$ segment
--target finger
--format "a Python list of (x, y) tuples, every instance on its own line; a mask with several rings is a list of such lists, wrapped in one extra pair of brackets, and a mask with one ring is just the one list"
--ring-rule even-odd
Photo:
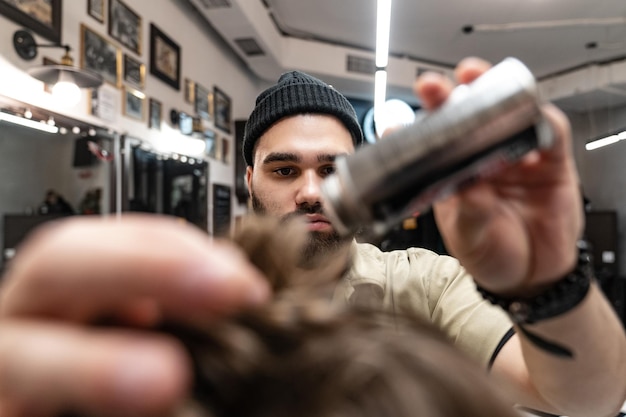
[(414, 85), (414, 93), (420, 98), (423, 109), (431, 110), (440, 106), (447, 98), (454, 87), (454, 85), (450, 79), (440, 74), (432, 72), (429, 72), (419, 76)]
[(63, 325), (45, 324), (16, 320), (3, 322), (0, 337), (0, 409), (9, 410), (37, 409), (37, 415), (53, 415), (65, 410), (72, 410), (99, 415), (163, 415), (182, 401), (190, 385), (190, 365), (182, 347), (173, 339), (159, 335), (98, 329), (79, 329)]
[(167, 312), (179, 316), (213, 313), (224, 314), (245, 306), (263, 301), (268, 295), (268, 287), (263, 277), (230, 242), (213, 240), (196, 228), (162, 216), (137, 215), (127, 216), (118, 221), (111, 219), (71, 219), (46, 228), (37, 234), (18, 251), (10, 266), (5, 282), (0, 310), (5, 315), (46, 315), (73, 320), (86, 321), (123, 310), (131, 310), (132, 303), (153, 300)]
[(559, 160), (565, 158), (572, 153), (571, 138), (571, 126), (565, 114), (555, 106), (553, 104), (547, 103), (542, 108), (544, 115), (550, 124), (554, 135), (555, 141), (554, 145), (549, 150), (549, 154), (551, 158)]
[(462, 84), (466, 84), (472, 82), (481, 75), (491, 68), (491, 64), (489, 62), (479, 58), (473, 57), (469, 57), (464, 59), (459, 63), (455, 69), (455, 77), (458, 82)]

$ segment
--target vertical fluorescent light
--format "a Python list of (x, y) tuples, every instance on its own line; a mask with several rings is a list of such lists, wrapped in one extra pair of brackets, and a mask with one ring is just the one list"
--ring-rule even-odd
[(387, 74), (386, 67), (388, 63), (389, 43), (390, 33), (391, 4), (391, 0), (377, 0), (377, 22), (376, 45), (376, 64), (377, 70), (375, 75), (374, 110), (374, 123), (380, 123), (383, 116), (382, 112), (386, 98), (386, 94)]
[(378, 70), (375, 75), (374, 108), (374, 123), (380, 123), (384, 112), (383, 111), (386, 99), (386, 95), (387, 73), (385, 70)]
[(378, 0), (377, 5), (377, 22), (376, 45), (376, 66), (379, 68), (383, 68), (387, 66), (388, 60), (389, 43), (390, 33), (391, 4), (391, 0)]

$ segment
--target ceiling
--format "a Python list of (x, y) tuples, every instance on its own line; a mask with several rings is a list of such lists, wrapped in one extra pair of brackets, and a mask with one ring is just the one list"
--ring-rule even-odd
[[(496, 62), (508, 56), (515, 56), (524, 62), (540, 80), (548, 98), (574, 112), (626, 104), (626, 68), (623, 61), (626, 56), (626, 0), (448, 0), (394, 0), (392, 4), (389, 75), (389, 95), (409, 97), (412, 79), (422, 70), (432, 69), (448, 73), (461, 58), (474, 55)], [(373, 95), (373, 55), (375, 44), (376, 0), (186, 0), (197, 8), (207, 21), (231, 46), (260, 78), (273, 82), (281, 72), (291, 69), (302, 69), (322, 78), (351, 95), (369, 98)]]

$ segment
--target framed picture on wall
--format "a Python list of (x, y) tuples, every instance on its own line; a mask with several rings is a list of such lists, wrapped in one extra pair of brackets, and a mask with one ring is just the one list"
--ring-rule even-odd
[(142, 20), (140, 16), (129, 7), (122, 0), (110, 0), (109, 7), (109, 12), (108, 31), (110, 36), (115, 39), (135, 53), (141, 56), (141, 46)]
[(88, 0), (87, 5), (87, 11), (88, 15), (92, 17), (101, 23), (104, 23), (105, 13), (105, 4), (104, 0)]
[(217, 143), (216, 143), (218, 139), (216, 133), (210, 129), (206, 129), (203, 134), (205, 143), (205, 154), (211, 158), (216, 158)]
[(121, 86), (121, 49), (85, 25), (81, 23), (81, 31), (80, 64), (82, 68), (90, 70), (101, 75), (103, 79), (116, 87)]
[(88, 107), (88, 114), (98, 117), (99, 117), (99, 98), (98, 94), (99, 92), (97, 88), (93, 88), (88, 90), (88, 101), (87, 99)]
[(190, 104), (194, 104), (195, 106), (195, 82), (189, 78), (185, 78), (184, 83), (184, 97), (186, 102)]
[(138, 120), (144, 120), (144, 107), (145, 95), (138, 91), (131, 88), (123, 87), (123, 114), (128, 117)]
[(0, 0), (0, 14), (4, 15), (18, 24), (22, 25), (54, 43), (61, 43), (62, 0), (33, 0), (27, 1), (5, 0)]
[(123, 66), (123, 77), (124, 81), (130, 84), (136, 88), (143, 89), (145, 80), (145, 68), (144, 64), (136, 60), (130, 56), (124, 53)]
[(150, 24), (150, 73), (172, 87), (177, 90), (180, 90), (180, 74), (181, 50), (178, 44), (169, 37), (153, 24)]
[(194, 94), (195, 102), (195, 110), (198, 115), (202, 118), (206, 120), (210, 120), (209, 107), (209, 101), (208, 103), (209, 95), (209, 90), (197, 83), (195, 83), (195, 90)]
[(214, 120), (215, 126), (219, 128), (228, 133), (232, 132), (231, 131), (231, 100), (229, 96), (224, 93), (221, 89), (216, 86), (214, 88), (213, 100), (214, 110)]
[(225, 164), (229, 164), (230, 162), (230, 152), (229, 139), (223, 136), (222, 141), (222, 150), (221, 148), (222, 154), (222, 160)]
[(159, 130), (161, 129), (162, 113), (162, 103), (154, 98), (149, 98), (149, 120), (148, 122), (149, 128)]
[(230, 233), (231, 225), (231, 190), (230, 186), (221, 184), (213, 184), (213, 235), (226, 236)]
[(90, 89), (88, 93), (88, 113), (101, 119), (108, 122), (115, 122), (119, 111), (118, 101), (119, 96), (109, 89), (104, 88), (102, 89)]

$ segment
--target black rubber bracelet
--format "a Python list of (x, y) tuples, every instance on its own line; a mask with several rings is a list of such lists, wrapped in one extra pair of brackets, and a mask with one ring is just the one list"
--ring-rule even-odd
[(530, 298), (503, 297), (493, 293), (477, 285), (477, 289), (484, 298), (493, 304), (501, 307), (508, 313), (514, 323), (519, 324), (532, 324), (539, 321), (559, 316), (571, 310), (583, 301), (589, 290), (591, 281), (593, 277), (593, 271), (589, 243), (580, 239), (577, 243), (578, 251), (578, 261), (574, 270), (540, 294)]

